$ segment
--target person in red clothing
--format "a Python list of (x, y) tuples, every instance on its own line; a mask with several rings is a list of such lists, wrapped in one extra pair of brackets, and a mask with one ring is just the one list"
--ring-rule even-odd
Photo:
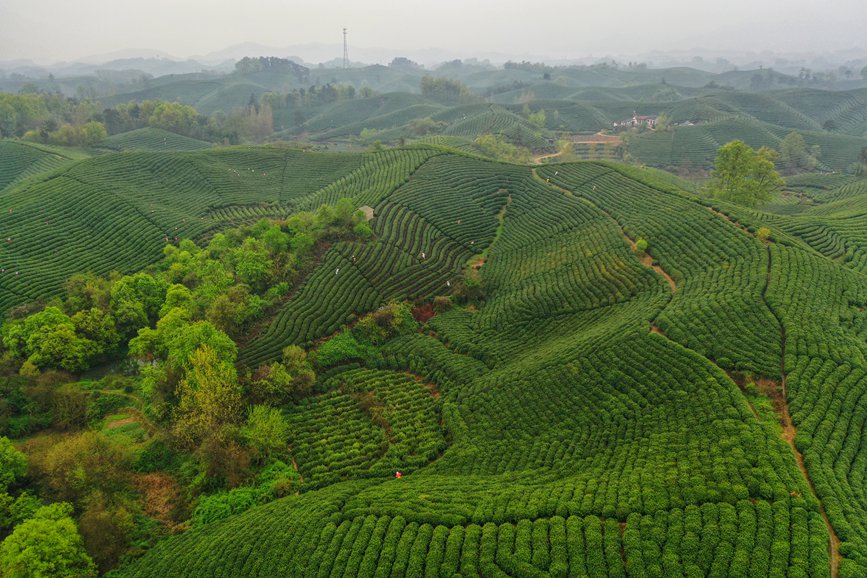
[(402, 473), (399, 471), (398, 470), (395, 474), (395, 477), (399, 479), (400, 478), (402, 477)]

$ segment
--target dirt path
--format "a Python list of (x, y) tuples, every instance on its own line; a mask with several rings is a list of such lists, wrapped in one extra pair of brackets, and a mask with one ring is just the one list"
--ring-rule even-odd
[(553, 158), (560, 156), (561, 152), (556, 152), (558, 153), (553, 153), (537, 156), (533, 158), (533, 164), (537, 165), (541, 165), (544, 159)]
[[(291, 463), (296, 473), (298, 473), (299, 479), (301, 484), (304, 484), (304, 478), (299, 469), (297, 462), (294, 457), (295, 456), (291, 456)], [(291, 453), (291, 449), (290, 447), (290, 451)]]
[(745, 226), (738, 222), (732, 219), (727, 215), (713, 208), (714, 207), (706, 206), (707, 210), (734, 226), (746, 234), (750, 236), (755, 236)]
[[(639, 259), (642, 265), (652, 269), (659, 275), (664, 278), (673, 294), (677, 292), (677, 286), (675, 280), (665, 271), (660, 266), (653, 263), (653, 259), (650, 255), (645, 253), (640, 256), (634, 240), (629, 237), (623, 230), (619, 223), (606, 211), (588, 199), (586, 200), (601, 211), (613, 221), (619, 228), (624, 239), (629, 245), (633, 252)], [(538, 175), (537, 169), (533, 168), (531, 171), (534, 178), (538, 181), (561, 192), (567, 196), (574, 196), (573, 192), (547, 180)]]
[[(675, 280), (665, 271), (658, 265), (653, 263), (653, 259), (648, 253), (643, 253), (639, 258), (642, 265), (652, 269), (666, 280), (672, 293), (673, 294), (677, 292), (677, 286)], [(633, 252), (638, 256), (639, 254), (635, 242), (623, 232), (624, 238), (630, 246)]]
[[(779, 324), (781, 338), (780, 383), (770, 380), (757, 380), (757, 385), (772, 401), (782, 428), (782, 436), (792, 450), (798, 467), (806, 481), (812, 494), (819, 506), (819, 510), (829, 534), (829, 557), (831, 578), (838, 578), (839, 574), (840, 554), (839, 550), (840, 540), (830, 522), (822, 502), (817, 493), (804, 463), (803, 457), (794, 442), (797, 431), (792, 421), (788, 406), (785, 365), (786, 339), (785, 327), (767, 301), (766, 293), (771, 281), (771, 258), (770, 247), (768, 247), (767, 272), (766, 284), (761, 296), (771, 313), (776, 317)], [(677, 291), (676, 281), (659, 266), (653, 264), (653, 259), (647, 254), (640, 258), (642, 265), (652, 269), (666, 280), (673, 294)], [(733, 225), (746, 234), (754, 236), (747, 228), (710, 207), (706, 209)], [(570, 196), (572, 192), (540, 177), (534, 167), (532, 171), (534, 178)], [(624, 232), (617, 221), (607, 212), (597, 207), (620, 227), (622, 235), (637, 256), (635, 242)], [(658, 334), (669, 339), (658, 326), (651, 322), (650, 332)], [(759, 415), (747, 398), (747, 403), (754, 416), (758, 419)]]
[(539, 182), (555, 189), (561, 192), (565, 195), (570, 197), (575, 195), (573, 192), (569, 190), (559, 186), (549, 180), (544, 178), (539, 175), (536, 168), (532, 168), (531, 171), (533, 178)]
[(786, 343), (786, 333), (784, 324), (771, 307), (766, 298), (766, 292), (771, 283), (772, 267), (772, 254), (768, 246), (767, 273), (766, 284), (762, 293), (762, 297), (767, 307), (777, 319), (780, 328), (781, 344), (780, 371), (780, 384), (770, 380), (757, 380), (757, 387), (770, 397), (782, 428), (782, 437), (790, 447), (795, 457), (798, 467), (806, 481), (812, 494), (819, 506), (819, 510), (827, 529), (829, 536), (829, 558), (831, 578), (837, 578), (839, 574), (840, 556), (840, 540), (833, 527), (826, 512), (823, 502), (818, 495), (805, 465), (802, 454), (797, 448), (794, 442), (797, 432), (789, 411), (787, 389), (787, 377), (785, 369)]

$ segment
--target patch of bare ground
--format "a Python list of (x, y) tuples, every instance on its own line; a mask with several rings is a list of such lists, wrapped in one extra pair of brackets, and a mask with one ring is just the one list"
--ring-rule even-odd
[(135, 417), (129, 417), (113, 421), (107, 424), (107, 429), (116, 429), (136, 422), (139, 420)]
[(593, 135), (575, 135), (571, 140), (572, 143), (577, 144), (599, 144), (618, 145), (622, 144), (622, 139), (618, 136), (605, 134), (601, 132), (598, 132)]
[(184, 528), (176, 522), (175, 517), (177, 504), (181, 503), (180, 487), (174, 477), (162, 472), (151, 472), (153, 473), (138, 474), (134, 476), (133, 481), (136, 488), (141, 494), (143, 508), (146, 514), (162, 523), (165, 527), (172, 531), (179, 531)]

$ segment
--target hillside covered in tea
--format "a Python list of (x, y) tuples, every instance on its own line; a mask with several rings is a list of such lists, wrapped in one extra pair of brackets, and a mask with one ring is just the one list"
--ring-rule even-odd
[[(137, 149), (91, 156), (45, 145), (0, 141), (0, 307), (8, 314), (3, 328), (5, 385), (0, 427), (29, 459), (29, 469), (6, 489), (17, 500), (23, 483), (72, 503), (89, 553), (115, 576), (859, 576), (867, 572), (867, 497), (864, 444), (867, 336), (867, 184), (856, 175), (812, 174), (791, 178), (784, 194), (754, 210), (706, 197), (690, 184), (665, 173), (604, 161), (524, 165), (499, 162), (436, 144), (354, 153), (316, 152), (280, 146), (202, 147), (201, 142), (144, 129), (105, 141), (105, 147)], [(53, 444), (115, 456), (120, 471), (84, 468), (85, 486), (66, 485)], [(107, 553), (93, 516), (126, 511), (124, 555)], [(76, 357), (52, 348), (62, 334), (82, 345)], [(207, 414), (211, 398), (227, 411)]]

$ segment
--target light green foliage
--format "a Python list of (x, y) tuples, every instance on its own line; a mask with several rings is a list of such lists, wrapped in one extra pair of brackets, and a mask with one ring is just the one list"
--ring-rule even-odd
[(15, 449), (11, 442), (6, 436), (0, 437), (0, 492), (6, 492), (9, 487), (20, 477), (26, 472), (27, 466), (27, 460), (25, 454)]
[(426, 75), (421, 78), (420, 87), (422, 95), (439, 99), (445, 102), (471, 102), (477, 99), (463, 82), (443, 77), (434, 77)]
[(532, 123), (540, 128), (545, 128), (546, 122), (546, 114), (544, 109), (540, 109), (535, 112), (528, 115), (528, 120)]
[(95, 577), (97, 574), (95, 565), (85, 551), (82, 540), (75, 523), (71, 518), (72, 508), (69, 504), (60, 503), (44, 507), (37, 511), (32, 518), (18, 525), (10, 536), (0, 544), (0, 572), (7, 578), (82, 578)]
[(208, 343), (203, 343), (190, 353), (187, 362), (187, 369), (178, 386), (177, 394), (179, 399), (176, 422), (174, 428), (175, 434), (186, 443), (193, 444), (218, 431), (221, 426), (240, 420), (242, 405), (241, 390), (232, 358), (224, 356), (222, 351), (215, 349)]
[(367, 239), (373, 235), (373, 230), (367, 222), (362, 222), (357, 223), (353, 228), (353, 231), (356, 236), (362, 239)]
[(279, 460), (272, 460), (261, 472), (255, 481), (257, 485), (236, 488), (226, 492), (221, 492), (201, 498), (192, 515), (192, 521), (195, 526), (211, 523), (245, 511), (259, 504), (287, 495), (295, 489), (300, 481), (298, 473), (291, 466)]
[(161, 102), (154, 107), (150, 116), (149, 121), (150, 126), (159, 128), (184, 135), (190, 135), (197, 122), (198, 114), (194, 107), (175, 102)]
[(175, 308), (184, 310), (191, 314), (196, 310), (193, 293), (189, 288), (184, 285), (175, 283), (169, 286), (166, 292), (165, 300), (159, 312), (161, 318), (165, 317), (168, 312)]
[(485, 154), (500, 160), (517, 163), (526, 163), (530, 161), (531, 154), (528, 149), (514, 145), (501, 136), (490, 134), (483, 134), (475, 139), (472, 143), (476, 146)]
[(436, 121), (429, 117), (413, 119), (409, 124), (410, 133), (414, 136), (423, 136), (441, 131), (447, 124), (447, 123), (440, 121)]
[(97, 307), (79, 311), (72, 316), (71, 320), (78, 334), (96, 343), (100, 354), (109, 354), (114, 352), (121, 340), (116, 328), (116, 324), (112, 315)]
[[(3, 330), (3, 341), (5, 346), (14, 355), (24, 358), (33, 366), (40, 368), (53, 367), (65, 369), (69, 371), (78, 371), (87, 367), (91, 359), (101, 351), (100, 344), (76, 332), (75, 322), (56, 307), (48, 307), (42, 311), (29, 316), (22, 321), (7, 323)], [(108, 322), (103, 328), (89, 327), (97, 330), (99, 336), (105, 338), (104, 347), (110, 347), (111, 342), (116, 342), (116, 335), (113, 330), (112, 323)], [(84, 317), (79, 317), (78, 322), (85, 322)]]
[(268, 279), (273, 267), (273, 263), (266, 254), (251, 248), (242, 247), (234, 251), (232, 255), (232, 261), (234, 269), (241, 281), (255, 288), (262, 288)]
[(254, 405), (248, 409), (247, 421), (241, 431), (242, 435), (252, 450), (257, 459), (264, 461), (287, 452), (287, 443), (289, 435), (288, 425), (280, 410), (264, 405)]
[(773, 193), (783, 186), (784, 181), (774, 169), (776, 153), (770, 149), (763, 147), (756, 152), (742, 141), (735, 140), (721, 147), (717, 154), (710, 190), (714, 196), (749, 207), (754, 207), (765, 203), (771, 199)]
[(161, 307), (164, 302), (168, 284), (163, 281), (145, 273), (138, 273), (131, 276), (125, 276), (113, 284), (111, 291), (111, 305), (116, 308), (120, 303), (140, 304), (142, 309), (148, 320), (152, 321), (156, 319)]
[(645, 253), (648, 249), (649, 245), (648, 241), (642, 238), (636, 240), (635, 245), (636, 250), (641, 253)]
[(671, 117), (665, 113), (660, 113), (656, 120), (655, 129), (658, 131), (668, 131), (672, 129), (671, 125), (672, 121)]
[(326, 341), (317, 348), (315, 352), (315, 359), (317, 366), (324, 367), (337, 364), (341, 362), (359, 359), (369, 360), (375, 358), (377, 349), (368, 344), (359, 342), (354, 336), (352, 331), (345, 330)]
[(233, 363), (237, 353), (237, 346), (227, 335), (206, 321), (200, 321), (187, 326), (179, 325), (176, 331), (169, 332), (166, 337), (166, 359), (169, 364), (176, 369), (192, 364), (191, 358), (196, 350), (206, 346), (220, 359), (227, 363)]
[(94, 492), (110, 495), (122, 492), (127, 489), (127, 472), (125, 468), (129, 465), (130, 457), (128, 448), (116, 440), (95, 431), (85, 431), (66, 438), (54, 445), (46, 453), (31, 457), (31, 467), (54, 498), (59, 498), (73, 503), (79, 507), (83, 507)]
[(32, 517), (35, 512), (42, 506), (41, 500), (26, 491), (14, 496), (4, 492), (0, 492), (0, 536), (8, 535), (15, 526)]
[(281, 361), (261, 366), (252, 377), (253, 392), (256, 398), (277, 405), (304, 397), (312, 388), (316, 378), (315, 373), (305, 351), (298, 346), (290, 345), (285, 348)]
[(578, 159), (574, 149), (574, 145), (572, 141), (567, 139), (561, 139), (557, 141), (558, 155), (557, 160), (564, 162), (572, 162)]

